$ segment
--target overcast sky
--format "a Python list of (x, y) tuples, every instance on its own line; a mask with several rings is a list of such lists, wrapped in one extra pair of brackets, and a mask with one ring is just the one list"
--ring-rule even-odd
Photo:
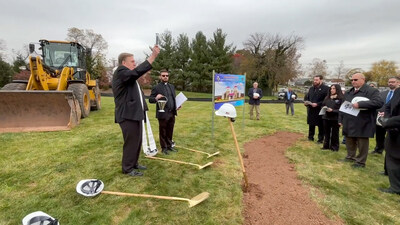
[(51, 0), (43, 1), (12, 0), (0, 2), (0, 37), (5, 45), (8, 61), (12, 58), (12, 49), (21, 51), (24, 45), (41, 39), (58, 40), (65, 40), (68, 28), (75, 27), (82, 29), (90, 29), (102, 35), (109, 45), (107, 59), (116, 58), (120, 52), (133, 52), (137, 59), (144, 60), (149, 46), (155, 44), (155, 33), (162, 33), (166, 30), (171, 31), (174, 38), (185, 32), (191, 40), (198, 31), (202, 31), (209, 39), (213, 33), (219, 27), (227, 36), (227, 41), (240, 49), (244, 41), (253, 33), (267, 33), (285, 36), (292, 34), (303, 37), (305, 41), (301, 61), (304, 68), (315, 58), (326, 60), (330, 69), (334, 69), (342, 60), (347, 68), (361, 68), (368, 71), (372, 63), (381, 60), (394, 60), (399, 67), (400, 57), (400, 0), (392, 0), (270, 0), (266, 1), (258, 0), (195, 0), (122, 0), (71, 0), (67, 1)]

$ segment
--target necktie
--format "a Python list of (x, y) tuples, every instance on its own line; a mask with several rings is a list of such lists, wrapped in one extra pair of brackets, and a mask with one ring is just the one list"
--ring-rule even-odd
[(392, 90), (390, 91), (389, 92), (386, 98), (386, 103), (385, 101), (386, 105), (391, 99), (393, 95), (393, 91)]

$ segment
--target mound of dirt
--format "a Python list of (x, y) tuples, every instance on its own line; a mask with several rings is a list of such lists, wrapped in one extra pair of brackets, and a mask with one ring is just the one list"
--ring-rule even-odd
[(284, 151), (293, 144), (300, 138), (304, 136), (303, 134), (284, 132), (280, 132), (271, 136), (267, 136), (244, 145), (245, 153), (244, 161), (249, 183), (249, 188), (244, 194), (244, 209), (245, 225), (253, 225), (258, 224), (262, 225), (271, 224), (302, 224), (306, 225), (315, 224), (343, 224), (339, 221), (333, 221), (327, 218), (319, 207), (309, 196), (309, 189), (303, 186), (298, 178), (293, 164), (290, 164), (288, 160), (284, 155)]

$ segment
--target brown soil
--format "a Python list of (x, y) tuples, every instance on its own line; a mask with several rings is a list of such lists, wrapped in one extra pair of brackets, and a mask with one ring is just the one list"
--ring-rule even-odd
[(244, 209), (245, 225), (253, 225), (258, 224), (262, 225), (269, 224), (302, 224), (306, 225), (313, 224), (343, 224), (339, 221), (333, 221), (327, 218), (317, 204), (309, 197), (309, 189), (303, 185), (297, 177), (294, 165), (289, 163), (288, 159), (284, 155), (284, 151), (305, 135), (296, 133), (280, 132), (271, 136), (267, 136), (244, 145), (245, 153), (244, 161), (249, 183), (249, 188), (244, 194)]

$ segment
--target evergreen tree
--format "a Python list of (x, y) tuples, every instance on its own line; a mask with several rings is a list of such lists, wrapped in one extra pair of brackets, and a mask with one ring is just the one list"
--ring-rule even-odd
[(235, 50), (233, 46), (233, 44), (227, 45), (226, 44), (226, 37), (227, 35), (222, 32), (222, 29), (217, 29), (213, 34), (213, 39), (212, 39), (208, 42), (210, 51), (211, 59), (212, 57), (211, 65), (211, 69), (216, 71), (214, 72), (219, 73), (223, 73), (228, 74), (232, 73), (232, 65), (233, 59), (232, 57)]
[(174, 55), (176, 67), (172, 70), (173, 74), (172, 72), (173, 77), (172, 81), (178, 90), (187, 90), (190, 84), (189, 79), (190, 81), (190, 75), (192, 74), (189, 70), (189, 64), (191, 63), (191, 59), (190, 57), (192, 53), (188, 36), (185, 34), (180, 34), (176, 42), (176, 50)]
[(191, 73), (192, 71), (190, 82), (191, 80), (191, 90), (199, 92), (210, 92), (212, 87), (212, 72), (210, 52), (206, 37), (200, 30), (196, 35), (192, 42), (192, 54), (191, 58), (192, 60), (189, 66)]
[(0, 87), (2, 87), (8, 83), (11, 82), (13, 74), (12, 67), (0, 57)]
[(162, 35), (161, 33), (159, 48), (160, 46), (161, 50), (158, 56), (156, 61), (152, 64), (153, 68), (152, 73), (151, 75), (154, 83), (157, 83), (159, 79), (159, 71), (162, 69), (172, 70), (177, 66), (176, 62), (174, 58), (176, 48), (174, 45), (174, 41), (172, 37), (172, 35), (170, 31), (165, 31)]

